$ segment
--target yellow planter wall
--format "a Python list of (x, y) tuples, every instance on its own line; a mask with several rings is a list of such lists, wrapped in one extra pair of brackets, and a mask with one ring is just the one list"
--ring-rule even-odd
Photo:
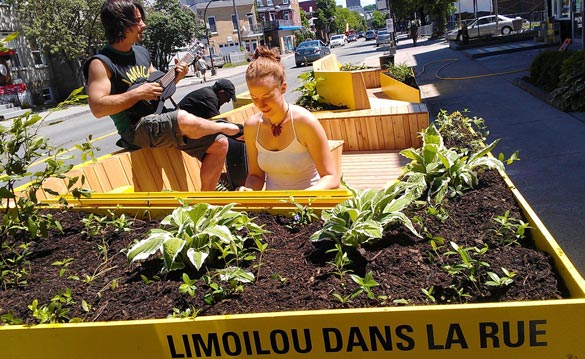
[(382, 92), (387, 95), (390, 99), (395, 100), (411, 102), (416, 103), (421, 103), (421, 97), (420, 90), (411, 87), (387, 75), (380, 73), (380, 81)]

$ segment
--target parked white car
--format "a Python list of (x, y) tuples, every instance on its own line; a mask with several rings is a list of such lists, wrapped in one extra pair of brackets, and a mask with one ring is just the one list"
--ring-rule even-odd
[[(467, 25), (467, 33), (470, 38), (476, 38), (489, 36), (508, 35), (514, 31), (521, 31), (523, 21), (521, 17), (511, 18), (501, 15), (489, 15), (487, 16), (480, 17)], [(459, 41), (464, 40), (464, 33), (463, 29), (455, 29), (447, 33), (446, 39), (452, 41)]]
[(330, 41), (330, 46), (331, 48), (345, 46), (345, 35), (341, 34), (339, 34), (331, 36)]

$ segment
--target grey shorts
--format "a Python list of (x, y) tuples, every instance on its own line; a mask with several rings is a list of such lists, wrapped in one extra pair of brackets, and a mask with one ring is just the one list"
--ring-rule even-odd
[(191, 139), (183, 135), (179, 129), (177, 117), (178, 111), (173, 111), (150, 115), (144, 117), (139, 121), (134, 129), (130, 128), (123, 133), (120, 143), (129, 145), (122, 147), (137, 148), (175, 147), (184, 151), (190, 155), (197, 158), (202, 161), (208, 148), (218, 139), (226, 136), (222, 134), (217, 134), (209, 135), (196, 139)]

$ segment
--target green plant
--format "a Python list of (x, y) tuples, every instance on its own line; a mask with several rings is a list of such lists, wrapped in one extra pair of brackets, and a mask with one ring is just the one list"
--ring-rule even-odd
[(345, 274), (346, 274), (352, 271), (345, 268), (353, 262), (349, 258), (347, 253), (343, 250), (343, 246), (339, 243), (335, 243), (335, 248), (327, 250), (327, 254), (328, 253), (334, 252), (335, 254), (334, 260), (329, 262), (336, 270), (334, 273), (340, 278), (342, 285), (344, 280)]
[(460, 144), (464, 144), (469, 148), (474, 151), (484, 147), (484, 144), (489, 134), (485, 122), (482, 118), (474, 117), (467, 117), (467, 109), (462, 112), (456, 111), (449, 113), (444, 110), (440, 110), (434, 122), (439, 132), (443, 136), (444, 142), (448, 142)]
[(432, 286), (427, 289), (425, 288), (421, 288), (422, 293), (433, 303), (436, 303), (436, 299), (433, 294), (434, 290), (434, 286)]
[(368, 272), (363, 278), (355, 274), (350, 274), (350, 278), (358, 285), (358, 289), (352, 294), (352, 298), (354, 298), (364, 293), (365, 293), (368, 298), (372, 300), (376, 299), (376, 297), (372, 290), (373, 287), (379, 286), (378, 282), (374, 280), (372, 272)]
[(39, 321), (39, 324), (54, 323), (58, 323), (77, 322), (81, 320), (78, 318), (70, 319), (69, 316), (70, 309), (75, 303), (72, 297), (70, 288), (66, 288), (64, 292), (60, 292), (52, 298), (48, 305), (40, 305), (37, 299), (33, 300), (32, 304), (28, 306), (32, 312), (34, 317)]
[[(207, 304), (211, 304), (221, 300), (232, 294), (241, 293), (244, 289), (243, 284), (254, 282), (254, 277), (253, 273), (244, 270), (238, 267), (229, 267), (218, 269), (212, 274), (204, 275), (202, 278), (203, 282), (209, 287), (210, 291), (204, 295), (204, 300)], [(222, 283), (227, 284), (227, 287), (222, 287)]]
[(400, 223), (404, 225), (414, 234), (419, 236), (411, 221), (402, 211), (409, 206), (418, 194), (416, 184), (398, 182), (382, 190), (367, 190), (358, 192), (352, 189), (353, 197), (343, 202), (330, 210), (322, 211), (323, 227), (310, 237), (311, 241), (333, 240), (337, 241), (343, 245), (358, 248), (367, 243), (373, 243), (381, 239), (384, 226), (394, 223)]
[(350, 63), (345, 63), (340, 67), (340, 71), (350, 71), (363, 70), (369, 68), (364, 64), (358, 65), (354, 65)]
[(90, 213), (87, 218), (83, 218), (82, 223), (84, 224), (84, 228), (81, 233), (90, 238), (94, 238), (102, 234), (108, 224), (106, 224), (107, 218), (106, 216), (100, 216), (93, 214), (95, 213)]
[(191, 319), (195, 319), (200, 311), (199, 310), (193, 307), (189, 307), (188, 309), (182, 310), (178, 308), (173, 308), (173, 313), (169, 315), (169, 318)]
[[(54, 219), (52, 215), (39, 213), (37, 206), (39, 202), (36, 196), (37, 191), (43, 187), (43, 182), (50, 177), (64, 178), (64, 174), (73, 166), (64, 162), (74, 157), (66, 154), (65, 149), (52, 147), (47, 139), (39, 134), (39, 129), (46, 118), (28, 111), (25, 115), (14, 119), (9, 129), (0, 125), (0, 200), (4, 205), (5, 210), (0, 228), (0, 242), (9, 235), (22, 236), (32, 239), (47, 236), (49, 228), (55, 228), (60, 229), (60, 225)], [(57, 111), (64, 106), (84, 100), (88, 96), (80, 94), (84, 88), (79, 88), (71, 93), (67, 99), (49, 112)], [(16, 183), (28, 179), (32, 179), (28, 186), (22, 190), (16, 188)], [(33, 163), (44, 163), (44, 168), (34, 172), (30, 172), (30, 168)], [(72, 189), (77, 179), (68, 181), (68, 189)], [(52, 190), (45, 188), (48, 193), (59, 195)]]
[(406, 84), (414, 88), (418, 88), (415, 77), (414, 73), (411, 67), (406, 64), (389, 64), (384, 67), (383, 71), (386, 75)]
[(535, 85), (542, 88), (547, 91), (551, 91), (559, 86), (563, 62), (572, 55), (572, 51), (544, 51), (535, 56), (530, 66), (530, 82)]
[(283, 284), (287, 282), (288, 280), (288, 278), (281, 276), (280, 273), (275, 273), (271, 275), (271, 279), (275, 279), (279, 281), (280, 284)]
[(318, 218), (314, 211), (310, 206), (310, 201), (308, 206), (306, 206), (296, 202), (293, 196), (290, 196), (288, 201), (284, 201), (293, 204), (296, 210), (290, 213), (292, 220), (292, 222), (286, 226), (290, 230), (293, 232), (297, 232), (303, 226), (312, 223), (314, 219)]
[(526, 230), (530, 228), (529, 224), (519, 219), (514, 218), (510, 216), (510, 211), (508, 210), (501, 216), (497, 216), (491, 219), (495, 223), (500, 227), (494, 230), (498, 242), (504, 245), (520, 245), (519, 241), (526, 237)]
[(581, 112), (585, 111), (585, 96), (582, 95), (585, 93), (585, 50), (581, 50), (575, 52), (564, 61), (561, 67), (561, 72), (559, 78), (559, 82), (557, 86), (552, 92), (552, 103), (557, 107), (563, 111), (570, 112)]
[(28, 257), (31, 252), (30, 247), (30, 243), (22, 243), (15, 247), (15, 248), (5, 242), (0, 242), (0, 284), (5, 289), (10, 286), (22, 287), (27, 285), (28, 281), (28, 276), (30, 272), (29, 268), (30, 264)]
[[(231, 210), (235, 204), (230, 204), (222, 207), (202, 203), (192, 206), (182, 206), (177, 208), (161, 221), (161, 226), (165, 226), (167, 229), (162, 228), (151, 230), (147, 238), (136, 243), (129, 248), (127, 255), (130, 263), (147, 258), (159, 251), (163, 257), (163, 273), (184, 268), (188, 266), (200, 270), (206, 261), (211, 260), (222, 259), (227, 263), (233, 260), (237, 263), (248, 255), (244, 244), (250, 238), (260, 238), (266, 231), (252, 222), (250, 218), (244, 213)], [(216, 258), (211, 254), (217, 254)]]
[(74, 260), (74, 258), (67, 258), (61, 261), (56, 261), (51, 264), (54, 266), (60, 267), (59, 276), (61, 279), (67, 270), (67, 268)]
[(461, 275), (471, 283), (479, 290), (480, 283), (480, 277), (482, 273), (482, 268), (489, 267), (488, 263), (477, 259), (488, 251), (487, 245), (480, 249), (476, 247), (461, 247), (454, 242), (450, 242), (451, 246), (454, 250), (445, 252), (445, 255), (459, 255), (460, 262), (450, 265), (446, 265), (443, 267), (447, 272), (448, 274), (456, 276)]
[(180, 285), (179, 290), (181, 294), (187, 294), (191, 297), (194, 297), (196, 288), (197, 288), (195, 284), (196, 284), (197, 280), (192, 280), (187, 273), (183, 273), (182, 278), (183, 283)]
[(493, 272), (489, 272), (487, 273), (490, 279), (491, 280), (485, 281), (486, 286), (499, 287), (503, 287), (511, 285), (514, 281), (513, 279), (517, 273), (509, 271), (505, 268), (502, 267), (501, 269), (504, 275), (500, 277), (497, 273)]
[(296, 102), (296, 104), (303, 107), (311, 109), (319, 107), (319, 102), (321, 102), (322, 98), (317, 91), (317, 83), (325, 79), (321, 77), (315, 79), (314, 71), (308, 71), (300, 74), (298, 77), (301, 81), (301, 85), (293, 91), (301, 93)]
[(443, 138), (435, 126), (433, 125), (422, 131), (423, 143), (422, 147), (417, 149), (412, 148), (403, 150), (399, 153), (412, 161), (405, 166), (403, 180), (420, 180), (418, 176), (423, 175), (427, 188), (427, 201), (440, 204), (446, 195), (454, 196), (462, 194), (466, 190), (476, 187), (478, 183), (477, 171), (484, 169), (493, 169), (504, 170), (502, 161), (488, 155), (500, 140), (495, 141), (476, 152), (472, 152), (468, 149), (447, 148), (444, 144)]
[(19, 325), (24, 324), (22, 320), (16, 317), (14, 317), (14, 313), (10, 311), (10, 312), (0, 315), (0, 322), (5, 324), (8, 325)]

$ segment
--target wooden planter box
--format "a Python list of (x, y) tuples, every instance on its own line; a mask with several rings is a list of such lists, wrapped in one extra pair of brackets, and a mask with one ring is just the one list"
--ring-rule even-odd
[(488, 359), (545, 358), (585, 358), (583, 335), (585, 331), (585, 281), (579, 275), (560, 248), (523, 198), (509, 181), (509, 185), (523, 209), (538, 247), (551, 255), (558, 271), (570, 291), (570, 299), (538, 301), (474, 304), (415, 306), (357, 309), (281, 312), (200, 317), (195, 319), (170, 319), (26, 326), (0, 326), (0, 338), (3, 359), (122, 359), (133, 358), (150, 359), (173, 358), (333, 358), (484, 358)]
[(344, 140), (343, 151), (352, 151), (399, 150), (412, 147), (420, 147), (422, 143), (418, 133), (429, 125), (429, 116), (426, 105), (413, 103), (399, 103), (387, 101), (388, 105), (373, 109), (350, 111), (324, 111), (314, 113), (323, 127), (329, 139)]
[(390, 98), (390, 99), (415, 103), (422, 103), (420, 89), (409, 86), (381, 72), (380, 75), (380, 81), (382, 92)]

